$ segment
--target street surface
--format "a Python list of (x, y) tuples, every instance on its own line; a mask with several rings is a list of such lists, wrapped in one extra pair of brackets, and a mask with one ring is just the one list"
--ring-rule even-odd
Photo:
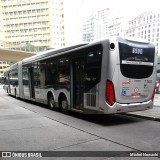
[[(20, 100), (13, 97), (9, 96), (0, 88), (0, 151), (156, 151), (160, 151), (160, 122), (143, 119), (130, 116), (122, 115), (83, 115), (76, 113), (71, 113), (68, 115), (63, 114), (58, 111), (52, 111), (45, 106), (46, 105), (35, 104)], [(106, 159), (112, 160), (116, 159), (120, 160), (141, 159), (146, 159), (150, 160), (159, 158), (155, 157), (136, 157), (120, 157), (116, 156), (119, 158), (113, 157), (107, 157), (109, 158), (101, 157), (75, 157), (64, 158), (62, 157), (54, 157), (56, 159), (77, 159), (108, 160)], [(155, 103), (159, 105), (160, 99), (158, 94)], [(48, 160), (53, 159), (53, 157), (39, 159), (46, 159)], [(4, 160), (8, 158), (0, 158), (0, 159)], [(18, 158), (11, 158), (14, 159), (20, 159)], [(21, 158), (24, 159), (30, 159), (28, 158)]]

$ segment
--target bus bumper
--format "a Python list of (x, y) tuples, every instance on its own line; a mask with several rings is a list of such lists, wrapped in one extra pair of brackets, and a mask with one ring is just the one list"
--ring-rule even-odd
[(108, 111), (106, 110), (107, 113), (104, 113), (106, 114), (109, 113), (107, 114), (115, 113), (121, 113), (130, 112), (141, 111), (149, 109), (152, 109), (153, 108), (153, 104), (152, 100), (149, 100), (149, 101), (141, 103), (137, 103), (127, 104), (116, 103), (112, 106), (108, 106)]
[(141, 111), (149, 109), (152, 109), (153, 108), (153, 104), (152, 100), (149, 101), (141, 103), (127, 104), (123, 104), (117, 103), (117, 110), (118, 114), (120, 112), (128, 112)]

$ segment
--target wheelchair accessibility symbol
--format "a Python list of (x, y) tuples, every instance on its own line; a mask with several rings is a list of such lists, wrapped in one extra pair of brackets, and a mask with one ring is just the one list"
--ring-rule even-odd
[(122, 90), (121, 95), (122, 96), (126, 96), (126, 90)]

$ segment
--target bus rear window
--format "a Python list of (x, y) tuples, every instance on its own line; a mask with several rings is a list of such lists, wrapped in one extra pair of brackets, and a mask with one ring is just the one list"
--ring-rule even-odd
[(129, 41), (125, 41), (124, 43), (119, 42), (119, 46), (120, 62), (120, 67), (122, 75), (128, 78), (133, 78), (138, 79), (150, 77), (153, 71), (154, 61), (155, 52), (155, 48), (153, 44), (139, 43), (133, 43)]
[[(154, 47), (150, 47), (146, 44), (147, 45), (138, 45), (134, 44), (130, 45), (130, 43), (127, 44), (123, 43), (119, 43), (119, 48), (120, 58), (121, 64), (133, 64), (148, 65), (152, 65), (152, 67), (154, 62), (154, 58), (155, 48)], [(137, 63), (138, 62), (140, 63)]]

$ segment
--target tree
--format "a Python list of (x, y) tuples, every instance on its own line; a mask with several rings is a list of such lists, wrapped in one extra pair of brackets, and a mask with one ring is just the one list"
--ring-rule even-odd
[(34, 52), (44, 51), (45, 49), (45, 47), (41, 46), (37, 47), (39, 46), (35, 46), (31, 44), (28, 44), (24, 46), (20, 49), (23, 51)]
[(28, 44), (24, 46), (21, 48), (22, 51), (35, 52), (37, 51), (37, 47), (31, 44)]

